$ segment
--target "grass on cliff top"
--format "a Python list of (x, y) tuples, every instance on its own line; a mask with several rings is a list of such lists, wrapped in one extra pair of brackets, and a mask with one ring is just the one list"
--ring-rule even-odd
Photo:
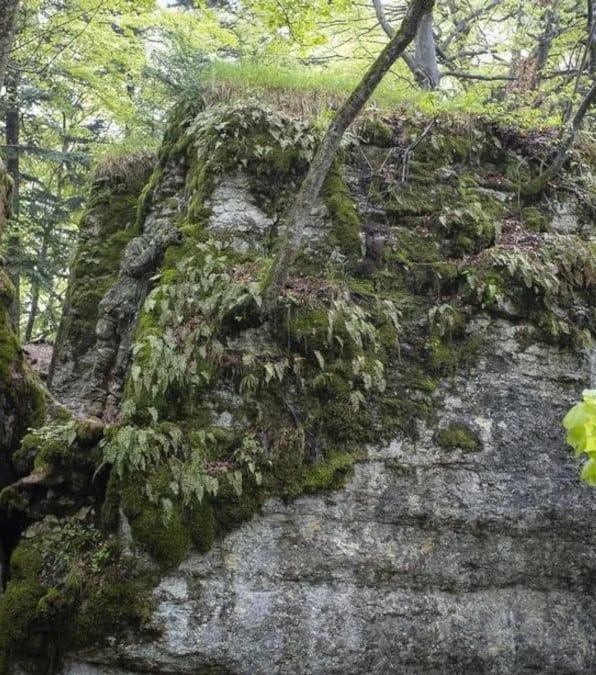
[[(206, 102), (230, 101), (251, 96), (258, 96), (275, 107), (304, 118), (320, 117), (338, 108), (355, 88), (365, 70), (365, 63), (356, 69), (345, 63), (327, 67), (308, 66), (297, 63), (291, 65), (245, 60), (233, 61), (215, 61), (201, 74)], [(425, 92), (413, 86), (398, 64), (381, 82), (367, 107), (369, 111), (391, 112), (397, 110), (422, 114), (426, 116), (451, 115), (495, 117), (501, 124), (511, 124), (524, 128), (545, 128), (561, 126), (560, 111), (533, 104), (532, 100), (519, 94), (509, 95), (502, 101), (491, 100), (490, 88), (479, 83), (461, 95), (448, 88), (453, 84), (447, 77), (440, 92)]]

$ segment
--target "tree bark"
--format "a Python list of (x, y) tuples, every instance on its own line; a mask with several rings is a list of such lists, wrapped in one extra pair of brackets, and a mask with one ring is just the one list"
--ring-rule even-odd
[(422, 85), (424, 89), (431, 90), (438, 89), (440, 77), (437, 61), (435, 40), (433, 30), (433, 16), (431, 11), (422, 16), (419, 25), (416, 36), (415, 45), (415, 55), (418, 69), (421, 75)]
[(343, 134), (362, 109), (381, 80), (415, 37), (422, 17), (432, 12), (436, 0), (412, 0), (399, 29), (374, 62), (350, 96), (333, 118), (311, 163), (310, 168), (287, 218), (285, 232), (277, 255), (274, 262), (268, 287), (266, 288), (263, 308), (266, 315), (271, 314), (285, 286), (289, 272), (299, 250), (305, 225), (311, 220), (311, 212), (316, 203), (325, 179), (336, 155)]
[(19, 4), (19, 0), (0, 0), (0, 90), (3, 85), (8, 61), (13, 41), (16, 17)]
[(593, 0), (588, 0), (587, 15), (587, 25), (589, 52), (589, 72), (593, 75), (596, 71), (596, 14)]
[(591, 87), (580, 104), (572, 120), (563, 136), (557, 153), (553, 161), (547, 169), (539, 176), (521, 188), (520, 193), (526, 195), (532, 195), (537, 194), (545, 188), (550, 180), (556, 176), (565, 164), (568, 154), (574, 143), (584, 118), (587, 112), (596, 100), (596, 81)]
[(559, 32), (559, 12), (555, 11), (557, 7), (547, 7), (544, 12), (543, 19), (543, 27), (542, 32), (539, 38), (536, 50), (536, 81), (535, 86), (537, 87), (542, 74), (546, 66), (552, 47), (553, 41)]

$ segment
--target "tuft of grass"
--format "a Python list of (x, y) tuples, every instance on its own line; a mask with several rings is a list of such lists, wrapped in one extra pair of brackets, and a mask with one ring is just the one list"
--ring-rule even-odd
[[(303, 119), (318, 119), (341, 106), (359, 82), (369, 63), (359, 59), (344, 61), (325, 67), (309, 66), (294, 62), (285, 64), (247, 60), (214, 62), (202, 72), (204, 97), (206, 104), (222, 101), (231, 102), (251, 96), (257, 96), (271, 105)], [(387, 113), (397, 111), (408, 114), (421, 114), (428, 117), (445, 115), (496, 117), (503, 123), (526, 128), (547, 128), (560, 126), (560, 116), (543, 108), (530, 105), (508, 109), (503, 102), (491, 101), (490, 89), (484, 85), (478, 85), (458, 94), (452, 89), (429, 92), (418, 90), (409, 80), (399, 61), (379, 85), (365, 111)]]
[(94, 182), (122, 183), (128, 186), (144, 185), (156, 164), (156, 154), (152, 151), (142, 150), (133, 152), (121, 152), (113, 151), (99, 158), (96, 164), (93, 178)]

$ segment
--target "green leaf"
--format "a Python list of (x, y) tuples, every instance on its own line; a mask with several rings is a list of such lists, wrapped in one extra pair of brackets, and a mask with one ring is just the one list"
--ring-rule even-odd
[(594, 487), (596, 484), (596, 460), (591, 458), (585, 463), (585, 464), (581, 472), (581, 478)]

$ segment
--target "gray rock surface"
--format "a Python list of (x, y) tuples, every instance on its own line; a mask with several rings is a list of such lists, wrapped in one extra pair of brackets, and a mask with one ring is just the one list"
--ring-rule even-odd
[[(529, 327), (478, 319), (471, 329), (484, 335), (486, 345), (475, 369), (446, 380), (437, 394), (440, 409), (433, 425), (420, 424), (418, 440), (396, 439), (385, 447), (373, 448), (343, 491), (301, 498), (289, 503), (269, 500), (260, 515), (217, 544), (207, 556), (192, 555), (156, 587), (154, 623), (163, 632), (153, 643), (117, 640), (108, 648), (69, 662), (62, 675), (106, 673), (166, 673), (309, 674), (596, 673), (596, 526), (596, 497), (577, 477), (579, 469), (564, 445), (560, 419), (589, 379), (589, 365), (556, 348), (518, 346), (517, 334)], [(479, 451), (445, 450), (437, 443), (437, 432), (454, 422), (467, 425), (480, 441)]]
[(224, 177), (214, 190), (206, 205), (211, 208), (211, 214), (208, 223), (208, 229), (210, 233), (226, 242), (238, 252), (244, 253), (251, 248), (255, 248), (262, 253), (265, 249), (265, 243), (271, 236), (271, 230), (274, 223), (255, 203), (255, 199), (250, 190), (250, 182), (248, 176), (240, 173), (235, 175)]

